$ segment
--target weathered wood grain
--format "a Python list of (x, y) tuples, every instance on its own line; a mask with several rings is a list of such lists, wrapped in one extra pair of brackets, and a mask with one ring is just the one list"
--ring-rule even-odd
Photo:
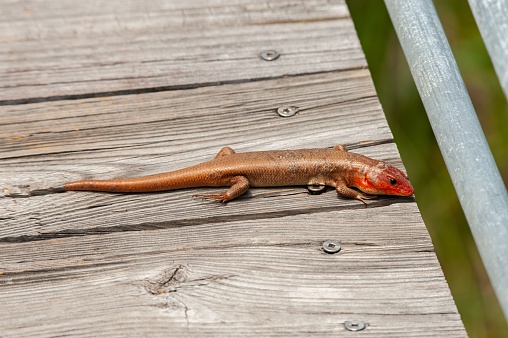
[[(88, 2), (62, 1), (43, 2), (32, 0), (3, 2), (0, 15), (0, 103), (28, 102), (84, 96), (108, 96), (112, 93), (123, 93), (199, 86), (328, 71), (365, 67), (366, 63), (344, 2), (340, 1), (331, 3), (324, 0), (301, 1), (289, 0), (271, 2), (243, 0), (225, 2), (218, 0), (209, 1), (193, 0), (178, 2), (152, 1), (146, 5), (134, 0), (92, 1)], [(257, 54), (264, 49), (276, 49), (283, 55), (275, 62), (267, 62), (260, 59)]]
[[(338, 142), (351, 143), (372, 139), (387, 139), (392, 137), (378, 101), (367, 70), (352, 71), (294, 77), (290, 79), (279, 79), (255, 82), (137, 95), (20, 105), (0, 106), (1, 117), (0, 132), (0, 157), (4, 159), (3, 163), (10, 163), (9, 158), (15, 158), (13, 163), (33, 160), (35, 156), (75, 152), (77, 157), (92, 152), (96, 165), (98, 156), (105, 156), (108, 161), (134, 156), (147, 159), (156, 155), (158, 163), (178, 161), (180, 156), (188, 159), (187, 165), (191, 164), (198, 155), (202, 160), (211, 158), (229, 140), (235, 140), (234, 144), (228, 144), (239, 151), (260, 149), (287, 148), (332, 145)], [(277, 108), (284, 105), (294, 105), (300, 108), (299, 114), (290, 118), (281, 118), (276, 112)], [(158, 170), (166, 171), (169, 163)]]
[[(163, 335), (229, 336), (233, 332), (244, 332), (248, 336), (271, 336), (345, 334), (344, 320), (360, 319), (369, 323), (368, 330), (361, 334), (370, 337), (385, 335), (399, 337), (436, 335), (462, 338), (461, 323), (448, 290), (415, 204), (398, 204), (383, 208), (382, 213), (375, 209), (331, 211), (321, 215), (288, 216), (270, 220), (250, 220), (204, 224), (184, 228), (78, 237), (25, 243), (0, 243), (1, 280), (4, 297), (0, 319), (7, 333), (44, 336), (64, 334), (102, 335), (144, 333)], [(325, 254), (319, 246), (328, 238), (340, 240), (342, 251), (334, 255)], [(41, 311), (51, 303), (58, 304), (58, 311)], [(38, 325), (34, 327), (28, 314), (38, 313)], [(367, 219), (375, 219), (376, 224), (367, 224)]]
[[(239, 151), (328, 147), (341, 143), (362, 154), (387, 161), (404, 169), (373, 87), (345, 2), (320, 0), (267, 2), (246, 0), (178, 1), (67, 1), (10, 0), (0, 3), (0, 238), (0, 336), (81, 336), (298, 337), (338, 335), (373, 337), (465, 337), (466, 335), (413, 198), (381, 197), (364, 207), (360, 202), (338, 198), (334, 191), (311, 197), (303, 187), (252, 189), (244, 196), (225, 205), (191, 198), (200, 188), (150, 194), (116, 194), (81, 192), (41, 195), (39, 190), (75, 179), (138, 176), (182, 168), (214, 157), (221, 147), (228, 145)], [(333, 255), (325, 254), (320, 246), (327, 239), (339, 239), (343, 251)], [(363, 332), (346, 332), (343, 322), (357, 319), (369, 323)], [(273, 48), (283, 53), (277, 61), (267, 62), (258, 58), (258, 51)], [(284, 105), (296, 105), (301, 111), (290, 119), (278, 116), (275, 109)]]

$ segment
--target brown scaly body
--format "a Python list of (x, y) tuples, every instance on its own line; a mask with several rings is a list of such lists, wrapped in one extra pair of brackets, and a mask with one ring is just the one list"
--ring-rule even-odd
[[(229, 147), (223, 148), (213, 160), (175, 171), (142, 177), (107, 180), (88, 180), (69, 182), (63, 186), (63, 191), (74, 190), (120, 192), (153, 192), (195, 187), (230, 186), (228, 190), (218, 194), (202, 194), (197, 196), (224, 202), (232, 200), (244, 193), (251, 187), (262, 187), (307, 185), (325, 185), (334, 187), (340, 196), (357, 199), (363, 202), (380, 194), (411, 196), (414, 191), (410, 183), (401, 171), (383, 162), (357, 154), (348, 152), (344, 146), (338, 145), (333, 148), (263, 151), (256, 152), (236, 153)], [(348, 187), (355, 187), (369, 196)]]

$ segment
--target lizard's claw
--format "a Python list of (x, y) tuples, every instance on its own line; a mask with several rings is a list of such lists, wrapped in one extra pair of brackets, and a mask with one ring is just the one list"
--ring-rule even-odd
[(221, 194), (196, 194), (191, 197), (196, 197), (200, 198), (204, 200), (206, 199), (209, 200), (213, 200), (217, 202), (225, 203), (227, 201), (225, 197)]

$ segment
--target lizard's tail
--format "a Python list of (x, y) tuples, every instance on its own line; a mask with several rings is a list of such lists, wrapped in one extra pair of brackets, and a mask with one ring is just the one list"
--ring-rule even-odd
[[(203, 186), (217, 186), (222, 185), (216, 180), (210, 179), (209, 173), (198, 166), (186, 168), (166, 173), (140, 177), (106, 180), (84, 180), (69, 182), (64, 184), (63, 188), (66, 192), (72, 190), (91, 191), (116, 192), (125, 192), (129, 193), (163, 191)], [(56, 190), (61, 190), (62, 187), (55, 187)]]
[(60, 186), (57, 186), (48, 188), (47, 190), (54, 193), (58, 193), (65, 192), (66, 190), (64, 186), (64, 185)]
[[(174, 184), (168, 184), (166, 182), (146, 176), (146, 177), (120, 179), (104, 180), (84, 180), (68, 182), (64, 184), (63, 189), (66, 191), (91, 191), (114, 192), (129, 192), (133, 193), (138, 192), (149, 192), (171, 190), (185, 188), (185, 186)], [(60, 187), (56, 187), (58, 190)]]

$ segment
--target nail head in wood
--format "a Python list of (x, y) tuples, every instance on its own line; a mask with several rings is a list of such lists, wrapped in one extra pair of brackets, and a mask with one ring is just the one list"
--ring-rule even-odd
[(332, 240), (328, 240), (323, 243), (323, 250), (327, 253), (333, 254), (339, 252), (341, 249), (340, 243), (338, 241)]
[(344, 324), (345, 328), (350, 331), (360, 331), (365, 329), (366, 325), (365, 323), (361, 321), (354, 320), (352, 321), (346, 321)]
[(325, 185), (309, 185), (307, 188), (309, 192), (311, 195), (315, 195), (323, 193), (325, 191), (326, 187)]
[(267, 50), (260, 52), (259, 55), (260, 58), (266, 61), (272, 61), (277, 59), (280, 55), (277, 51), (273, 50)]
[(277, 113), (282, 117), (289, 117), (293, 116), (299, 111), (298, 107), (292, 106), (282, 106), (277, 109)]

